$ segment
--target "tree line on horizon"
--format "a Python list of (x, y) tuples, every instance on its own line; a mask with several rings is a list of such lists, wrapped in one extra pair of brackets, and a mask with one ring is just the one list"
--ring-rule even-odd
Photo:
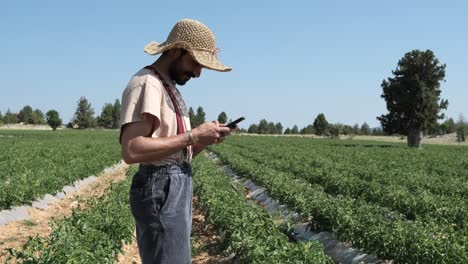
[[(101, 114), (95, 118), (95, 113), (93, 107), (83, 95), (78, 101), (74, 115), (71, 121), (65, 125), (68, 128), (75, 128), (80, 129), (95, 128), (99, 127), (109, 129), (115, 129), (119, 127), (121, 106), (120, 102), (117, 98), (114, 103), (115, 104), (107, 103), (103, 106)], [(33, 111), (31, 106), (26, 105), (17, 113), (10, 112), (10, 108), (3, 116), (0, 111), (0, 124), (15, 124), (19, 123), (35, 125), (44, 125), (48, 124), (54, 131), (64, 123), (60, 117), (59, 112), (53, 109), (48, 111), (44, 116), (42, 111), (38, 109)]]
[[(441, 98), (440, 82), (445, 80), (445, 71), (446, 65), (440, 63), (431, 50), (422, 51), (414, 50), (405, 54), (398, 62), (396, 69), (392, 72), (393, 76), (383, 80), (381, 84), (382, 92), (381, 98), (385, 99), (388, 112), (377, 117), (381, 124), (381, 128), (370, 129), (367, 123), (352, 126), (339, 123), (329, 124), (322, 113), (317, 116), (313, 123), (299, 130), (297, 126), (283, 130), (281, 122), (275, 123), (263, 119), (257, 124), (251, 124), (248, 130), (241, 130), (242, 132), (262, 134), (313, 134), (336, 137), (341, 134), (361, 135), (390, 135), (394, 134), (407, 136), (407, 146), (412, 147), (420, 147), (422, 135), (441, 135), (456, 132), (458, 142), (465, 142), (466, 125), (462, 113), (457, 123), (451, 117), (442, 123), (437, 122), (445, 117), (441, 111), (448, 108), (449, 101)], [(117, 129), (119, 125), (121, 105), (118, 99), (112, 104), (105, 104), (99, 117), (94, 117), (94, 111), (90, 104), (85, 97), (81, 97), (78, 104), (73, 120), (66, 126), (83, 129), (98, 127)], [(30, 106), (26, 106), (17, 114), (11, 113), (9, 109), (4, 117), (0, 111), (0, 123), (8, 124), (22, 122), (28, 124), (42, 124), (47, 123), (55, 130), (62, 122), (57, 111), (51, 110), (44, 115), (39, 109), (33, 110)], [(205, 122), (205, 114), (201, 105), (195, 113), (191, 106), (188, 113), (193, 128)], [(226, 123), (227, 115), (223, 111), (218, 118)]]
[[(94, 109), (89, 101), (83, 96), (78, 101), (74, 115), (71, 121), (65, 125), (68, 128), (84, 129), (93, 128), (118, 129), (120, 125), (121, 102), (117, 98), (113, 104), (107, 102), (103, 107), (100, 115), (96, 116)], [(11, 112), (9, 108), (4, 116), (0, 110), (0, 124), (16, 124), (18, 123), (36, 125), (44, 125), (49, 124), (54, 130), (62, 125), (62, 120), (57, 110), (51, 109), (45, 115), (41, 110), (37, 109), (33, 110), (31, 106), (25, 105), (19, 112), (15, 113)], [(198, 106), (196, 114), (191, 106), (188, 113), (190, 118), (191, 126), (196, 127), (205, 122), (205, 113), (202, 107)], [(227, 119), (227, 113), (223, 112), (219, 115), (218, 120), (222, 123), (226, 123)]]
[[(374, 136), (385, 135), (401, 135), (399, 134), (389, 134), (382, 129), (382, 127), (377, 127), (371, 128), (366, 121), (360, 126), (357, 122), (354, 126), (340, 123), (329, 123), (326, 119), (324, 114), (320, 113), (315, 119), (313, 123), (306, 126), (300, 129), (296, 124), (291, 128), (283, 129), (281, 122), (276, 123), (270, 122), (263, 118), (258, 124), (251, 124), (245, 132), (247, 133), (262, 134), (277, 134), (292, 135), (296, 134), (299, 135), (303, 134), (322, 136), (336, 138), (340, 135), (370, 135)], [(441, 123), (436, 123), (428, 129), (424, 131), (424, 134), (430, 136), (443, 136), (441, 135), (456, 133), (460, 126), (460, 120), (457, 124), (453, 118), (449, 118)]]
[(340, 135), (384, 135), (382, 128), (375, 128), (371, 129), (369, 125), (365, 122), (360, 127), (358, 123), (353, 126), (345, 125), (340, 123), (332, 124), (327, 121), (324, 114), (320, 113), (315, 119), (313, 123), (306, 126), (300, 129), (296, 124), (291, 128), (283, 129), (281, 122), (274, 124), (273, 122), (269, 122), (265, 119), (263, 119), (257, 124), (251, 124), (246, 133), (267, 134), (278, 134), (291, 135), (298, 134), (296, 135), (304, 134), (332, 137), (336, 138)]
[[(371, 128), (365, 121), (361, 126), (357, 123), (353, 126), (340, 123), (329, 123), (323, 113), (318, 114), (313, 123), (300, 129), (296, 124), (291, 128), (284, 128), (281, 122), (269, 122), (265, 119), (260, 120), (259, 124), (253, 123), (246, 129), (239, 129), (241, 133), (288, 135), (315, 135), (333, 138), (337, 138), (341, 135), (370, 135), (374, 136), (385, 135), (391, 135), (379, 127)], [(72, 121), (66, 124), (67, 128), (85, 129), (90, 128), (96, 128), (115, 129), (119, 128), (121, 105), (117, 98), (113, 104), (107, 102), (103, 107), (100, 115), (95, 117), (93, 107), (83, 95), (79, 100)], [(0, 124), (12, 124), (19, 123), (37, 125), (50, 125), (54, 130), (62, 125), (62, 121), (57, 110), (50, 110), (44, 115), (42, 111), (38, 109), (33, 110), (31, 106), (26, 105), (17, 113), (12, 113), (9, 109), (3, 116), (0, 110)], [(423, 132), (425, 135), (434, 136), (440, 136), (457, 132), (458, 141), (464, 142), (464, 138), (466, 129), (464, 123), (463, 116), (460, 116), (457, 124), (452, 117), (441, 123), (437, 122)], [(206, 121), (206, 114), (202, 106), (199, 106), (195, 112), (191, 106), (188, 112), (192, 128), (199, 126)], [(223, 111), (218, 116), (217, 120), (224, 124), (233, 120), (228, 118), (227, 114)]]

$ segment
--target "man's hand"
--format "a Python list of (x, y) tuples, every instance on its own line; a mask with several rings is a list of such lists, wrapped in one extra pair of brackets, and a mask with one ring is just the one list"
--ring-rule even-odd
[(193, 135), (195, 143), (206, 146), (222, 142), (225, 136), (230, 134), (230, 129), (223, 124), (221, 124), (217, 121), (213, 121), (211, 122), (207, 122), (203, 124), (192, 130)]

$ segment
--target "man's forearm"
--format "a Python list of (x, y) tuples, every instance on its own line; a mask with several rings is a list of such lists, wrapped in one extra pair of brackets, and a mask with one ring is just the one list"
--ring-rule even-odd
[(135, 138), (128, 142), (128, 145), (126, 153), (124, 153), (124, 158), (126, 163), (136, 163), (147, 162), (151, 161), (160, 160), (173, 154), (187, 147), (189, 142), (188, 135), (184, 133), (175, 136), (163, 138), (153, 138), (140, 136)]

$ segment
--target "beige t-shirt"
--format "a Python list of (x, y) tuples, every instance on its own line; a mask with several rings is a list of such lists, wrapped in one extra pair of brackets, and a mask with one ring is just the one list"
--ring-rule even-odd
[[(151, 136), (153, 138), (160, 138), (173, 136), (177, 135), (177, 126), (176, 113), (170, 97), (167, 92), (162, 83), (155, 75), (152, 70), (146, 69), (140, 69), (130, 80), (122, 95), (122, 104), (120, 120), (120, 128), (129, 123), (145, 120), (143, 113), (147, 113), (152, 115), (159, 119), (160, 123), (159, 128), (154, 131)], [(146, 164), (152, 164), (157, 166), (166, 165), (180, 164), (184, 161), (190, 162), (192, 157), (192, 148), (188, 147), (185, 156), (182, 150), (172, 155), (159, 160), (155, 160)], [(166, 80), (175, 96), (180, 109), (184, 125), (184, 132), (191, 129), (188, 113), (186, 106), (179, 91), (168, 77), (160, 73), (162, 77)]]

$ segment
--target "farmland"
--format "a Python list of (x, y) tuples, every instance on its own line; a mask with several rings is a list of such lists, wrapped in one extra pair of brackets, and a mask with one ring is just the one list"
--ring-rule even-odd
[(0, 187), (2, 191), (0, 195), (0, 210), (7, 209), (14, 205), (29, 203), (34, 199), (48, 193), (55, 193), (64, 186), (82, 178), (99, 173), (104, 168), (120, 161), (120, 152), (118, 142), (118, 134), (113, 131), (32, 131), (28, 130), (20, 131), (0, 130)]
[[(405, 144), (369, 141), (316, 139), (292, 137), (231, 136), (222, 144), (209, 148), (220, 157), (219, 162), (228, 165), (238, 174), (265, 188), (271, 196), (301, 213), (304, 221), (310, 221), (316, 231), (332, 231), (341, 241), (349, 243), (367, 253), (375, 254), (381, 259), (394, 260), (400, 263), (466, 263), (468, 259), (467, 247), (468, 231), (468, 147), (426, 145), (423, 149), (406, 148)], [(0, 164), (3, 208), (26, 203), (44, 194), (55, 192), (76, 179), (99, 174), (103, 169), (121, 161), (116, 131), (0, 131)], [(292, 243), (265, 209), (247, 197), (242, 185), (232, 181), (220, 167), (202, 154), (194, 160), (194, 191), (206, 213), (206, 218), (222, 236), (224, 255), (235, 254), (238, 263), (330, 263), (331, 259), (325, 255), (318, 242)], [(129, 186), (136, 167), (130, 166), (123, 180), (112, 184), (104, 191), (104, 195), (84, 201), (68, 216), (50, 221), (50, 232), (41, 236), (31, 233), (31, 239), (20, 248), (12, 249), (8, 254), (32, 263), (56, 263), (69, 261), (79, 263), (115, 263), (118, 254), (122, 253), (123, 243), (132, 241), (134, 226), (128, 203)]]
[(337, 234), (339, 238), (367, 251), (372, 252), (385, 259), (393, 259), (399, 262), (421, 263), (436, 262), (463, 263), (467, 261), (467, 229), (468, 211), (466, 201), (468, 194), (468, 149), (463, 147), (427, 146), (422, 150), (407, 148), (403, 144), (381, 143), (364, 141), (314, 140), (299, 138), (242, 137), (234, 137), (213, 149), (225, 163), (230, 165), (236, 172), (251, 178), (269, 191), (271, 195), (293, 207), (312, 220), (318, 230), (331, 230)]

